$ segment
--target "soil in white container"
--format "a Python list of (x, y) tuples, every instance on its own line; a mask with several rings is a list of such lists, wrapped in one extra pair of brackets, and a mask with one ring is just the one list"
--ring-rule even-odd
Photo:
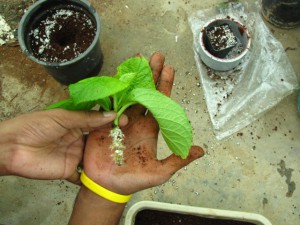
[(142, 210), (137, 213), (134, 225), (255, 225), (255, 224), (247, 222), (241, 221), (237, 221), (226, 219), (222, 219), (208, 218), (191, 215), (181, 214), (177, 213), (160, 211), (154, 210)]

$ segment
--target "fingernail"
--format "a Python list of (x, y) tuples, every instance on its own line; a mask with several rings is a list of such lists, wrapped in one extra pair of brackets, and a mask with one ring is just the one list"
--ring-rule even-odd
[(107, 118), (112, 118), (116, 116), (116, 113), (113, 111), (107, 111), (109, 112), (104, 111), (103, 114), (104, 117)]

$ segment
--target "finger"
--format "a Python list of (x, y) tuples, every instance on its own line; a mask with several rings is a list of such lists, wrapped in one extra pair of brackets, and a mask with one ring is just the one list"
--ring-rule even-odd
[(188, 157), (185, 159), (183, 159), (179, 156), (175, 156), (177, 155), (173, 154), (166, 158), (160, 161), (163, 168), (160, 168), (160, 171), (164, 171), (162, 175), (164, 176), (165, 180), (167, 180), (177, 171), (185, 166), (186, 166), (193, 161), (203, 156), (204, 154), (204, 152), (202, 148), (198, 146), (192, 146), (189, 153)]
[(121, 126), (122, 127), (127, 125), (129, 120), (127, 116), (124, 114), (122, 114), (119, 119), (119, 126)]
[(156, 84), (163, 69), (164, 64), (165, 60), (165, 58), (163, 54), (159, 52), (155, 52), (157, 53), (153, 53), (149, 61), (150, 66), (152, 71), (153, 77), (155, 84)]
[(127, 110), (126, 108), (125, 114), (127, 115), (129, 122), (131, 119), (135, 119), (134, 120), (139, 117), (142, 116), (150, 115), (149, 114), (149, 112), (147, 108), (142, 105), (138, 104), (134, 104), (136, 105), (130, 106)]
[[(127, 115), (126, 114), (122, 114), (119, 118), (118, 125), (121, 127), (123, 127), (127, 125), (129, 121), (129, 119)], [(111, 122), (109, 123), (108, 123), (104, 125), (100, 126), (102, 127), (93, 128), (86, 131), (90, 131), (89, 132), (96, 130), (99, 130), (107, 128), (112, 128), (114, 126), (112, 122)]]
[(162, 93), (167, 96), (170, 96), (172, 90), (175, 73), (174, 69), (171, 66), (167, 65), (163, 68), (163, 69), (157, 85), (157, 89)]
[(80, 177), (80, 173), (77, 173), (79, 172), (75, 170), (73, 174), (69, 177), (70, 178), (65, 179), (74, 184), (81, 185)]
[(103, 126), (113, 121), (116, 117), (116, 113), (112, 111), (108, 112), (86, 111), (70, 111), (62, 109), (55, 109), (51, 110), (45, 111), (51, 113), (52, 118), (58, 123), (62, 126), (67, 129), (73, 129), (77, 128), (85, 130), (92, 130)]

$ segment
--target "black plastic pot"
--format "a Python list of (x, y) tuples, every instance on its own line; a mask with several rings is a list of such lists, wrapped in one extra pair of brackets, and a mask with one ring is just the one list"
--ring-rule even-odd
[[(95, 9), (88, 1), (84, 0), (39, 0), (28, 9), (20, 21), (18, 32), (18, 38), (21, 49), (30, 59), (44, 67), (48, 73), (54, 77), (59, 83), (66, 85), (73, 83), (85, 78), (98, 75), (103, 63), (103, 57), (100, 45), (99, 35), (100, 37), (100, 18)], [(62, 62), (49, 62), (43, 61), (34, 56), (29, 40), (29, 33), (32, 27), (45, 12), (51, 8), (56, 9), (56, 8), (63, 9), (70, 6), (70, 5), (86, 14), (96, 26), (96, 33), (94, 39), (89, 47), (83, 52), (76, 57), (68, 61)]]
[(266, 20), (270, 22), (272, 24), (280, 28), (288, 29), (297, 27), (300, 23), (300, 0), (262, 0), (262, 14)]

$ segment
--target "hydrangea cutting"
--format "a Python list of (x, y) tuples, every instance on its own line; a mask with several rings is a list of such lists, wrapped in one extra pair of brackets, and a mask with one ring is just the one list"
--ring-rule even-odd
[(120, 117), (128, 107), (137, 104), (142, 105), (150, 111), (156, 120), (160, 128), (161, 133), (167, 145), (174, 154), (184, 158), (188, 156), (189, 150), (192, 144), (192, 128), (190, 123), (182, 106), (170, 98), (164, 95), (157, 90), (154, 82), (151, 69), (147, 60), (143, 57), (133, 57), (122, 63), (117, 69), (117, 73), (113, 76), (99, 76), (84, 79), (74, 84), (69, 85), (69, 98), (55, 103), (45, 108), (46, 109), (62, 108), (68, 110), (89, 110), (99, 105), (100, 110), (107, 111), (113, 110), (118, 114), (114, 122), (114, 126), (109, 135), (112, 139), (111, 150), (115, 164), (121, 166), (124, 162), (124, 151), (126, 148), (124, 141), (125, 137), (118, 123)]

